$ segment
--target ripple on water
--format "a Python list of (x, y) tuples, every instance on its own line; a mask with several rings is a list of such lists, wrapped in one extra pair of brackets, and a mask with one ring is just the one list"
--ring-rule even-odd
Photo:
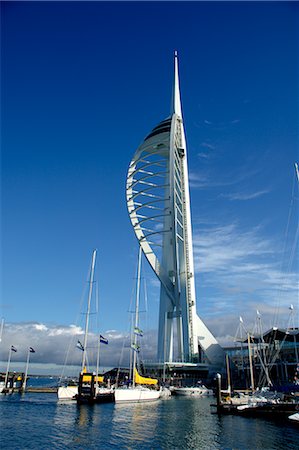
[(267, 420), (228, 416), (220, 417), (210, 412), (210, 398), (194, 399), (174, 398), (168, 401), (161, 401), (145, 404), (120, 405), (106, 404), (89, 406), (85, 405), (78, 406), (74, 403), (58, 403), (54, 394), (27, 394), (23, 396), (13, 395), (0, 398), (1, 440), (2, 447), (10, 450), (31, 449), (99, 449), (103, 450), (118, 449), (181, 449), (261, 449), (266, 450), (297, 449), (299, 440), (299, 428), (286, 422), (282, 424)]

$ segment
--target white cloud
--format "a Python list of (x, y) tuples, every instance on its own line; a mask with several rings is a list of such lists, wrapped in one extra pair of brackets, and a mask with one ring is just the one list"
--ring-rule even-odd
[(196, 155), (200, 158), (208, 159), (210, 156), (208, 153), (200, 152)]
[(281, 267), (281, 256), (276, 241), (264, 238), (263, 227), (258, 227), (245, 231), (238, 228), (237, 223), (220, 226), (201, 226), (194, 234), (194, 259), (197, 284), (198, 310), (207, 320), (214, 319), (218, 325), (215, 329), (218, 336), (220, 331), (219, 324), (224, 327), (220, 334), (224, 336), (231, 322), (226, 323), (227, 319), (234, 312), (235, 322), (240, 315), (255, 313), (256, 309), (266, 309), (266, 315), (269, 326), (273, 326), (274, 316), (281, 322), (286, 321), (289, 305), (293, 303), (298, 314), (299, 303), (298, 298), (298, 274), (289, 270), (282, 272)]
[(210, 185), (210, 179), (208, 174), (203, 172), (204, 171), (200, 171), (196, 172), (189, 172), (189, 182), (190, 188), (196, 189), (200, 188), (204, 188)]
[(189, 172), (189, 180), (190, 188), (197, 189), (204, 189), (217, 188), (242, 184), (247, 180), (251, 179), (258, 173), (258, 169), (249, 169), (246, 167), (238, 168), (238, 170), (233, 170), (229, 172), (212, 172), (208, 170), (193, 171)]
[[(12, 355), (12, 367), (20, 367), (15, 370), (24, 370), (24, 365), (26, 361), (28, 348), (33, 346), (35, 353), (31, 354), (30, 362), (37, 367), (61, 367), (61, 372), (63, 366), (80, 367), (82, 355), (82, 352), (76, 346), (78, 339), (82, 342), (83, 336), (83, 329), (74, 325), (67, 326), (51, 325), (47, 325), (35, 323), (5, 323), (4, 328), (1, 345), (1, 371), (6, 371), (6, 363), (10, 346), (13, 345), (18, 351)], [(100, 363), (102, 367), (117, 367), (120, 365), (127, 366), (129, 362), (130, 334), (119, 330), (109, 330), (102, 333), (108, 340), (109, 344), (100, 346)], [(156, 331), (150, 331), (145, 333), (142, 342), (142, 359), (153, 360), (156, 353)], [(88, 352), (89, 364), (94, 367), (96, 362), (98, 335), (90, 333), (88, 341)]]
[(63, 327), (61, 326), (55, 327), (51, 329), (45, 328), (48, 332), (48, 336), (52, 337), (53, 336), (80, 336), (84, 334), (84, 330), (82, 328), (75, 325), (70, 325), (68, 326)]
[(196, 268), (201, 272), (205, 272), (230, 270), (235, 265), (237, 271), (240, 266), (240, 262), (248, 261), (248, 256), (260, 256), (273, 253), (273, 249), (269, 241), (261, 238), (258, 235), (259, 227), (245, 232), (237, 229), (237, 225), (233, 223), (223, 226), (214, 226), (211, 228), (204, 228), (200, 230), (194, 235), (193, 239), (195, 263)]
[(259, 191), (250, 193), (240, 193), (222, 194), (219, 196), (226, 198), (227, 198), (232, 201), (237, 200), (243, 201), (247, 200), (251, 200), (262, 196), (267, 194), (271, 191), (267, 190), (263, 190)]
[(34, 324), (35, 329), (41, 331), (47, 331), (47, 327), (43, 324)]
[(199, 145), (202, 147), (206, 148), (210, 150), (215, 150), (216, 147), (214, 145), (207, 142), (203, 142)]

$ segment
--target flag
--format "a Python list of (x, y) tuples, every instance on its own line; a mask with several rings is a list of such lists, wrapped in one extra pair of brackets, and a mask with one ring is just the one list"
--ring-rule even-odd
[(83, 351), (84, 351), (84, 348), (81, 342), (78, 340), (76, 347)]
[(134, 351), (139, 352), (140, 347), (137, 345), (133, 343), (132, 345), (131, 343), (131, 347)]
[(29, 347), (29, 352), (31, 353), (35, 353), (35, 350), (31, 347)]
[(137, 327), (135, 327), (134, 330), (134, 334), (135, 334), (142, 337), (143, 335), (143, 331)]
[(107, 339), (101, 335), (100, 336), (100, 343), (106, 344), (107, 346), (108, 342), (108, 339)]
[(17, 350), (12, 344), (11, 349), (11, 351), (16, 352), (17, 352)]
[(240, 323), (243, 323), (243, 320), (241, 316), (240, 315), (239, 321), (240, 319)]

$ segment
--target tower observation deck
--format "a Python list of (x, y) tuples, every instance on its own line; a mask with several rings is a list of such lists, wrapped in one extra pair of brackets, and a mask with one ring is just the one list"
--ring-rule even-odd
[(215, 338), (196, 313), (196, 306), (191, 217), (186, 143), (181, 104), (177, 53), (175, 51), (174, 62), (174, 83), (171, 115), (156, 126), (145, 138), (143, 142), (138, 148), (130, 164), (127, 179), (127, 203), (129, 214), (136, 236), (149, 263), (160, 281), (160, 299), (157, 362), (170, 362), (179, 361), (187, 363), (199, 363), (199, 356), (203, 351), (209, 364), (221, 365), (223, 361), (223, 351)]

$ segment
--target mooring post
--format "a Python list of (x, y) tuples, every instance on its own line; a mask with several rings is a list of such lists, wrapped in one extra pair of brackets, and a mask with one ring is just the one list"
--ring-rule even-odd
[(217, 412), (219, 412), (221, 407), (222, 402), (221, 399), (221, 376), (218, 372), (216, 375), (216, 389), (217, 407)]

